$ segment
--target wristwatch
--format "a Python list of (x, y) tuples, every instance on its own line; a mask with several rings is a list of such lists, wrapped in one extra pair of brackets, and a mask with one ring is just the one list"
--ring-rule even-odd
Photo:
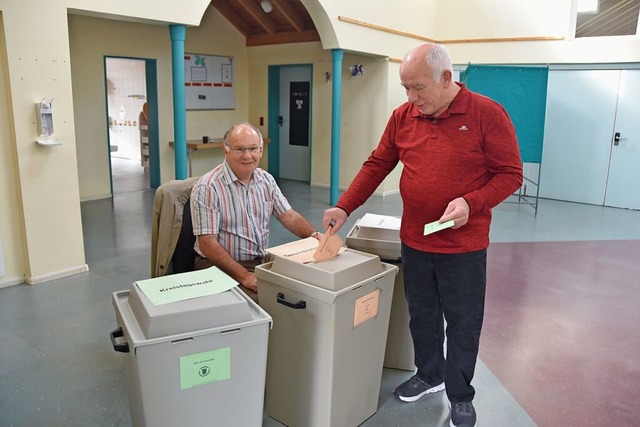
[(316, 232), (312, 233), (310, 237), (312, 237), (317, 238), (317, 237), (320, 233), (318, 231), (314, 231)]

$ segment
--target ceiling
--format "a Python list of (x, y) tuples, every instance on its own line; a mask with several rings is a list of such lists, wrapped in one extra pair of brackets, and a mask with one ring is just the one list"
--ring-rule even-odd
[(589, 37), (606, 36), (629, 35), (635, 35), (638, 24), (638, 18), (640, 7), (640, 0), (599, 0), (597, 6), (597, 10), (592, 12), (578, 13), (576, 32), (576, 37)]
[(298, 0), (267, 0), (273, 6), (270, 12), (266, 13), (261, 6), (261, 0), (212, 0), (211, 4), (245, 37), (247, 46), (256, 46), (289, 43), (317, 41), (321, 41), (312, 19), (303, 4)]

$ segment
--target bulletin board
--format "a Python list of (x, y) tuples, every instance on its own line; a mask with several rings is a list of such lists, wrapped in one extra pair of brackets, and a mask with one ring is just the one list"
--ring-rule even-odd
[(461, 72), (461, 82), (465, 83), (469, 89), (485, 95), (500, 103), (508, 112), (514, 125), (517, 135), (521, 155), (523, 163), (541, 163), (545, 120), (547, 92), (548, 66), (502, 66), (476, 65), (470, 64), (465, 71)]
[(233, 57), (185, 53), (184, 59), (185, 73), (185, 104), (187, 110), (213, 110), (234, 109), (234, 100)]

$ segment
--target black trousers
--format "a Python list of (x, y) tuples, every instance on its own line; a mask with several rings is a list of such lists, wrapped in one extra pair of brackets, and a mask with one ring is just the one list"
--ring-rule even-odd
[[(474, 398), (475, 390), (471, 384), (475, 369), (483, 320), (486, 284), (486, 249), (475, 252), (459, 254), (441, 254), (418, 251), (402, 244), (402, 257), (405, 293), (410, 313), (410, 329), (415, 351), (415, 361), (418, 376), (433, 386), (444, 382), (448, 398), (452, 402), (470, 401)], [(446, 356), (443, 348), (445, 339), (445, 320), (446, 322)]]

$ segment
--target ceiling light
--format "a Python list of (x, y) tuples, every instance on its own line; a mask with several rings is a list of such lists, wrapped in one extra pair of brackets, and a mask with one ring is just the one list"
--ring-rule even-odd
[(260, 4), (262, 8), (265, 13), (269, 13), (272, 11), (273, 7), (270, 1), (268, 0), (262, 0)]

